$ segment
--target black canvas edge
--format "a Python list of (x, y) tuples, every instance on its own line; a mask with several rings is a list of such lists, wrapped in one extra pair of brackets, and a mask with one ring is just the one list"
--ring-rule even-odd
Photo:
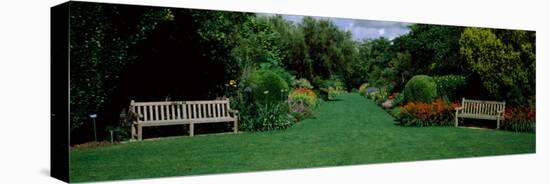
[(68, 2), (51, 7), (50, 12), (50, 40), (50, 52), (51, 56), (50, 65), (51, 67), (50, 72), (50, 110), (51, 114), (50, 119), (50, 176), (65, 182), (70, 182), (69, 167), (69, 151), (70, 139), (69, 134), (70, 126), (69, 87), (69, 64), (70, 60), (69, 55), (69, 28), (70, 2)]

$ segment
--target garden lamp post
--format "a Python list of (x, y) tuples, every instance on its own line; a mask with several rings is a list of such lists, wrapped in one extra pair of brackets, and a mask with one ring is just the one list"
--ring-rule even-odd
[(95, 119), (97, 118), (97, 114), (96, 113), (92, 113), (88, 116), (92, 119), (93, 124), (94, 138), (95, 142), (97, 142), (96, 126), (96, 124)]

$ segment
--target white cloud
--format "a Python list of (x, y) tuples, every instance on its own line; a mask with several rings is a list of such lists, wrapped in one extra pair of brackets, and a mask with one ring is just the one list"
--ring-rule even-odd
[[(408, 27), (411, 23), (398, 22), (384, 21), (366, 20), (352, 19), (330, 18), (322, 17), (312, 17), (315, 19), (328, 19), (333, 22), (336, 26), (345, 31), (350, 31), (354, 40), (358, 41), (366, 39), (375, 39), (380, 37), (384, 37), (388, 39), (393, 39), (401, 35), (406, 34), (410, 31)], [(292, 15), (282, 15), (283, 18), (294, 23), (300, 23), (304, 16)], [(276, 14), (257, 14), (263, 16), (273, 16)]]
[(378, 29), (378, 33), (381, 37), (382, 36), (385, 34), (385, 29)]

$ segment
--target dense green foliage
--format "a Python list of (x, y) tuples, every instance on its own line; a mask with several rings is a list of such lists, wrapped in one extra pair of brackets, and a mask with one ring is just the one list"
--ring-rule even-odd
[(249, 17), (247, 21), (242, 26), (238, 31), (237, 40), (237, 46), (232, 51), (232, 55), (238, 63), (240, 68), (245, 69), (257, 67), (264, 63), (275, 63), (280, 61), (281, 59), (279, 55), (280, 50), (277, 46), (278, 37), (276, 37), (276, 33), (272, 25), (271, 25), (266, 17)]
[(288, 108), (286, 104), (280, 103), (267, 103), (269, 104), (258, 105), (258, 109), (257, 109), (256, 113), (249, 122), (251, 123), (249, 126), (251, 130), (264, 131), (284, 129), (290, 127), (294, 121), (292, 117), (288, 112), (289, 112)]
[(294, 121), (290, 116), (289, 110), (286, 104), (286, 100), (289, 92), (289, 86), (281, 76), (271, 70), (265, 69), (259, 69), (251, 72), (246, 76), (244, 76), (238, 93), (239, 98), (235, 98), (233, 101), (237, 103), (235, 107), (241, 111), (241, 120), (242, 124), (241, 129), (255, 131), (261, 131), (283, 129), (291, 126)]
[(292, 84), (292, 86), (296, 88), (300, 88), (313, 89), (313, 87), (310, 82), (307, 79), (303, 78), (298, 79), (300, 80), (295, 80)]
[(262, 105), (267, 104), (275, 104), (283, 102), (286, 98), (288, 94), (289, 88), (287, 83), (280, 76), (269, 70), (256, 70), (250, 74), (250, 76), (245, 79), (245, 85), (247, 89), (252, 93), (254, 98), (256, 102)]
[[(88, 114), (94, 112), (103, 112), (116, 90), (113, 86), (117, 84), (121, 77), (121, 73), (131, 64), (136, 62), (137, 56), (131, 50), (141, 41), (147, 38), (153, 29), (157, 28), (158, 24), (167, 21), (172, 21), (174, 17), (168, 9), (152, 9), (98, 4), (72, 3), (70, 21), (70, 45), (71, 53), (70, 78), (70, 93), (71, 119), (70, 130), (74, 131), (82, 127), (85, 122), (89, 122)], [(99, 118), (103, 119), (102, 113)]]
[(398, 92), (394, 98), (392, 102), (393, 103), (393, 107), (394, 106), (402, 105), (405, 101), (404, 93), (400, 92)]
[(407, 83), (404, 90), (404, 97), (407, 102), (430, 102), (434, 100), (437, 96), (437, 85), (433, 78), (429, 76), (423, 75), (417, 75), (410, 79)]
[(457, 94), (458, 94), (459, 90), (463, 89), (466, 85), (466, 81), (465, 77), (456, 75), (446, 75), (444, 76), (439, 76), (433, 77), (433, 78), (437, 85), (437, 92), (439, 96), (454, 100), (458, 98)]
[(410, 75), (418, 74), (422, 73), (432, 75), (455, 74), (460, 74), (466, 71), (463, 60), (461, 60), (459, 51), (460, 46), (458, 41), (464, 28), (455, 26), (434, 25), (422, 24), (411, 25), (409, 34), (396, 38), (394, 42), (398, 50), (405, 51), (409, 54), (411, 58), (408, 70)]
[(481, 79), (484, 89), (494, 97), (500, 99), (506, 99), (513, 104), (518, 104), (525, 103), (530, 100), (534, 100), (535, 88), (535, 33), (524, 31), (496, 30), (480, 28), (466, 28), (462, 34), (460, 41), (461, 46), (460, 51), (461, 54), (467, 62), (471, 70)]
[(374, 103), (352, 92), (338, 97), (341, 101), (326, 102), (315, 111), (316, 119), (307, 119), (284, 131), (264, 132), (255, 133), (247, 132), (236, 134), (187, 137), (136, 142), (100, 147), (93, 149), (71, 149), (70, 172), (71, 182), (82, 182), (104, 180), (126, 179), (239, 172), (245, 172), (266, 170), (319, 167), (409, 161), (487, 156), (528, 153), (534, 153), (536, 149), (536, 134), (506, 132), (497, 130), (442, 127), (411, 128), (394, 125), (394, 120)]

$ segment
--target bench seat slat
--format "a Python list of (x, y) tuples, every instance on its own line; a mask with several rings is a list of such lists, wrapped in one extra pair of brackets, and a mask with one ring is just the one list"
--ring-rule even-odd
[(142, 122), (138, 124), (144, 127), (151, 126), (156, 126), (173, 125), (179, 125), (190, 124), (191, 122), (191, 120), (165, 120), (163, 121)]
[(209, 123), (213, 122), (211, 123), (218, 122), (230, 122), (235, 120), (235, 118), (227, 117), (223, 117), (221, 118), (206, 118), (196, 119), (190, 120), (194, 123)]
[[(474, 114), (459, 114), (458, 117), (467, 118), (485, 119), (490, 120), (495, 120), (499, 117), (497, 116), (486, 115)], [(502, 117), (501, 118), (502, 120)]]

